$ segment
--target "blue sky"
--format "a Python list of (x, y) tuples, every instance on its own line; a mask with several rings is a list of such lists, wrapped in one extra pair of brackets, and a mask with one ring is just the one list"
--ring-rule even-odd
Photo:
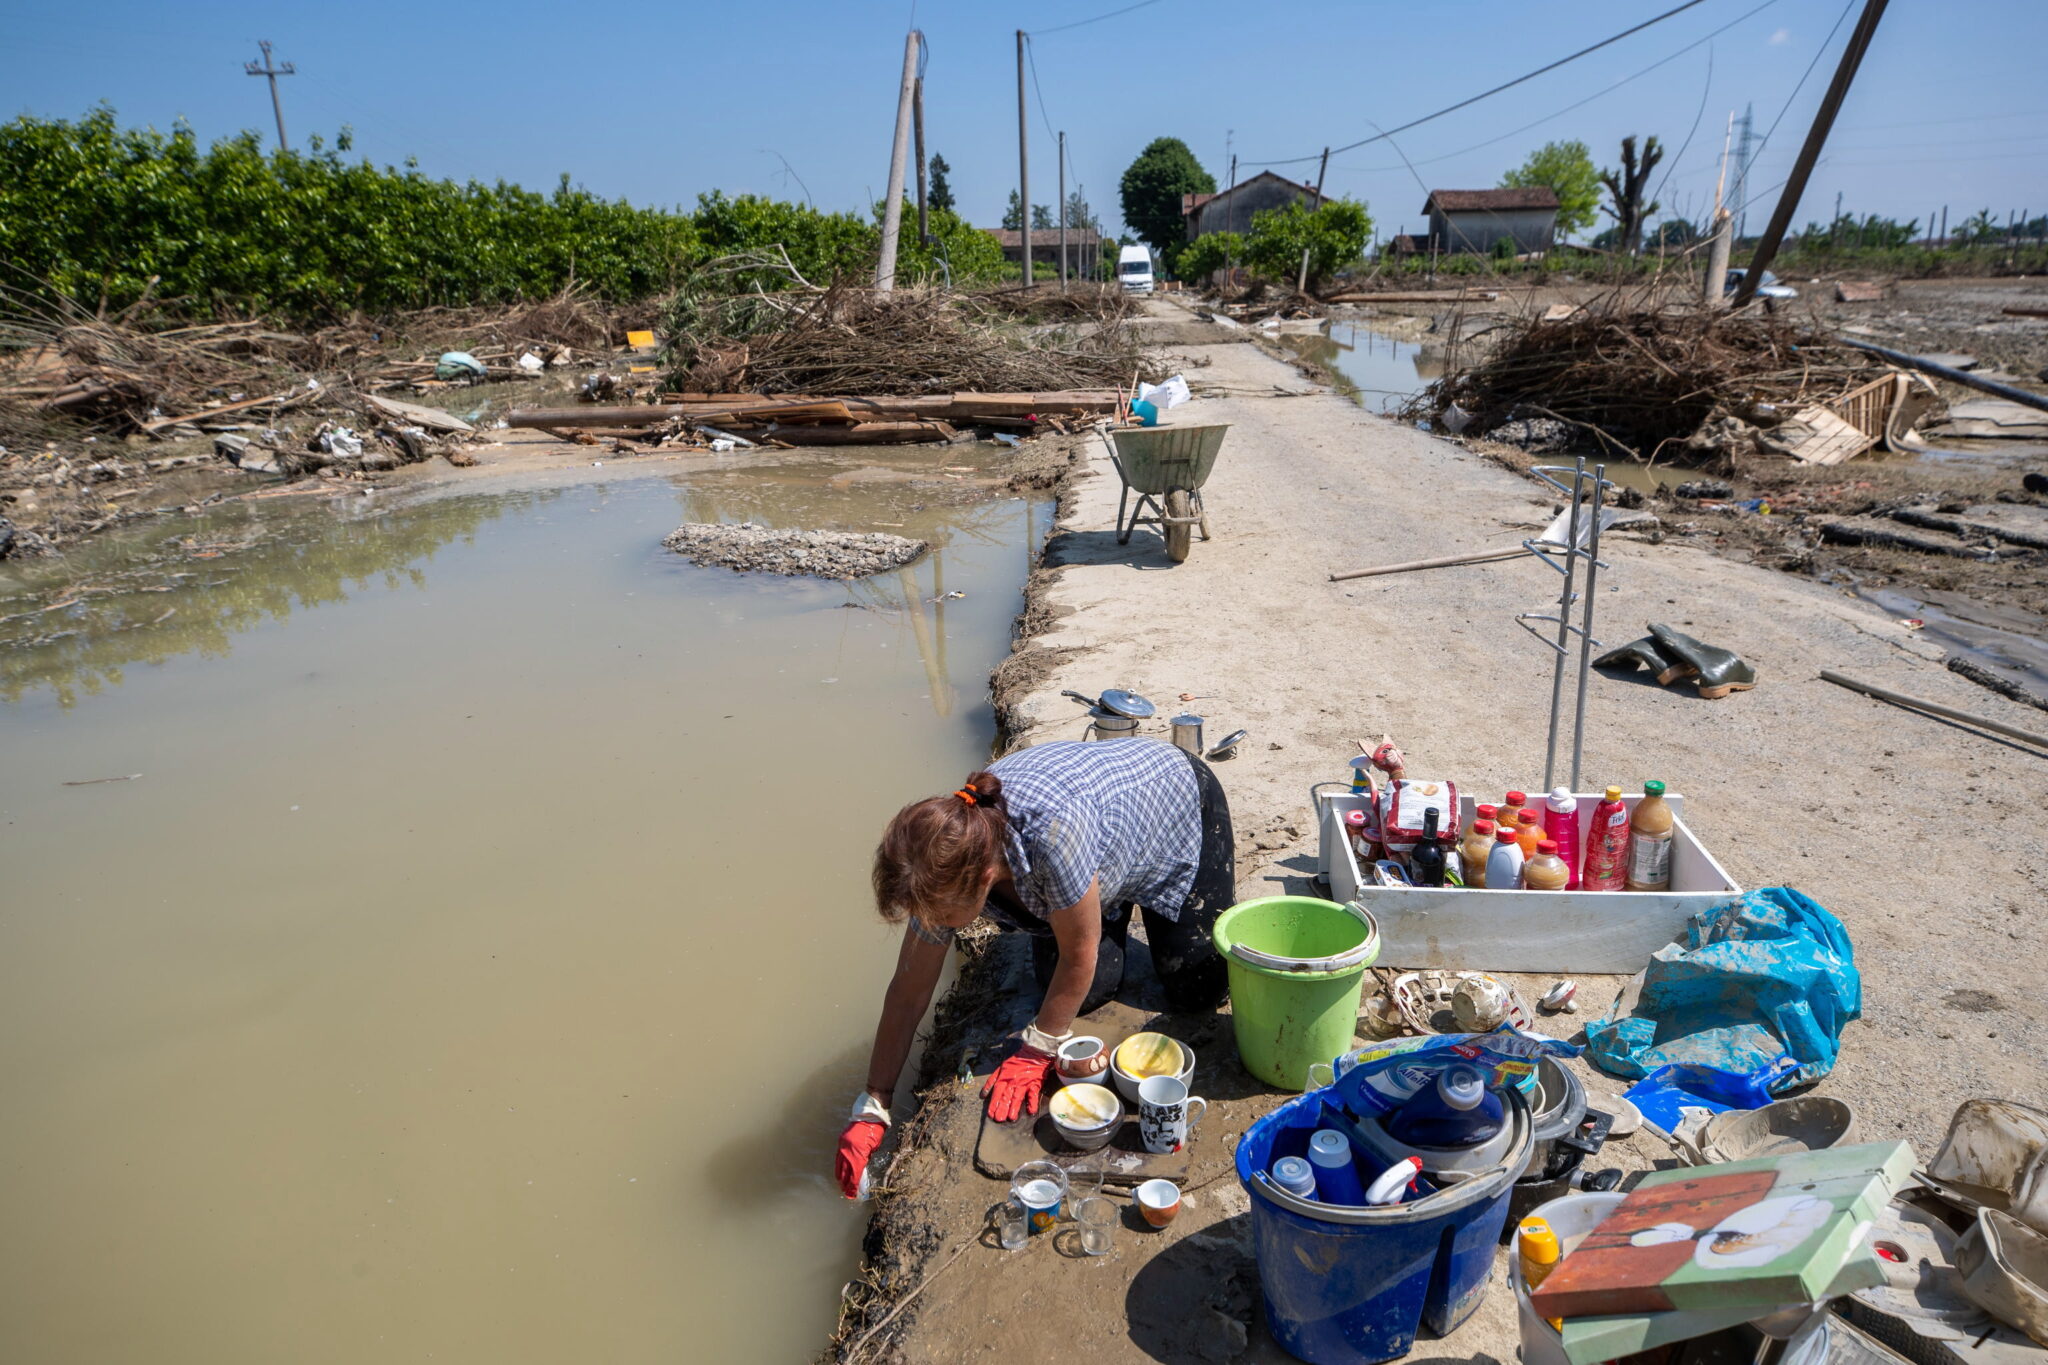
[[(822, 208), (854, 208), (881, 196), (905, 29), (913, 20), (928, 36), (928, 149), (947, 157), (965, 213), (984, 225), (997, 218), (1017, 174), (1014, 28), (1021, 18), (1042, 31), (1114, 10), (1129, 0), (1042, 0), (1023, 9), (932, 0), (637, 5), (346, 3), (151, 3), (99, 0), (86, 23), (60, 7), (0, 0), (0, 113), (74, 118), (104, 99), (128, 122), (165, 126), (183, 116), (206, 141), (248, 127), (274, 136), (265, 83), (242, 72), (265, 36), (300, 73), (281, 82), (293, 143), (353, 124), (357, 151), (382, 164), (414, 155), (428, 174), (551, 186), (564, 170), (591, 191), (644, 204), (686, 204), (710, 188), (812, 198)], [(1236, 150), (1241, 173), (1357, 140), (1465, 97), (1624, 28), (1669, 4), (1574, 0), (1541, 6), (1497, 0), (1378, 2), (1161, 0), (1124, 16), (1036, 37), (1031, 123), (1034, 201), (1052, 202), (1055, 164), (1048, 126), (1069, 132), (1070, 175), (1114, 228), (1118, 175), (1151, 137), (1181, 136), (1221, 181)], [(1759, 135), (1774, 121), (1845, 7), (1837, 0), (1707, 1), (1696, 8), (1519, 88), (1399, 136), (1332, 157), (1329, 190), (1367, 199), (1382, 233), (1419, 225), (1424, 187), (1486, 187), (1546, 139), (1580, 138), (1608, 163), (1624, 133), (1656, 133), (1671, 150), (1661, 197), (1668, 210), (1704, 212), (1729, 111), (1753, 102)], [(1829, 218), (1839, 192), (1845, 209), (1914, 219), (1949, 204), (1952, 222), (1975, 209), (2048, 211), (2048, 90), (2038, 81), (2038, 54), (2048, 46), (2048, 7), (2035, 0), (1897, 0), (1887, 14), (1796, 220)], [(1855, 19), (1845, 20), (1756, 166), (1750, 228), (1759, 228)], [(1276, 168), (1312, 178), (1314, 161)]]

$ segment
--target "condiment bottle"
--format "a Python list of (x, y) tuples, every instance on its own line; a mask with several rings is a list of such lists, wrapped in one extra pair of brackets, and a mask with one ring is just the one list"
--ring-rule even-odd
[(1511, 890), (1518, 889), (1521, 884), (1521, 874), (1524, 857), (1513, 830), (1504, 827), (1496, 830), (1494, 843), (1486, 862), (1485, 884), (1488, 889)]
[(1629, 848), (1629, 815), (1619, 786), (1608, 786), (1592, 813), (1579, 884), (1583, 890), (1603, 892), (1620, 890), (1624, 887)]
[(1376, 859), (1376, 850), (1368, 833), (1368, 813), (1361, 809), (1353, 809), (1344, 812), (1344, 822), (1352, 850), (1362, 862), (1369, 863)]
[(1521, 846), (1525, 859), (1534, 856), (1537, 844), (1544, 836), (1535, 811), (1524, 807), (1516, 813), (1514, 833)]
[(1474, 821), (1460, 847), (1460, 852), (1465, 885), (1469, 888), (1484, 888), (1486, 884), (1486, 866), (1494, 839), (1495, 825), (1491, 819), (1482, 818)]
[(1578, 806), (1577, 800), (1566, 787), (1560, 786), (1553, 789), (1544, 799), (1542, 817), (1543, 830), (1546, 837), (1556, 842), (1558, 855), (1565, 863), (1569, 871), (1568, 889), (1578, 890), (1581, 845)]
[(1645, 796), (1635, 807), (1630, 820), (1630, 850), (1626, 886), (1628, 891), (1663, 891), (1669, 889), (1671, 878), (1671, 859), (1674, 819), (1670, 808), (1664, 799), (1665, 784), (1659, 780), (1644, 783)]
[(1523, 885), (1527, 890), (1560, 891), (1567, 889), (1570, 879), (1570, 870), (1560, 856), (1556, 842), (1550, 839), (1543, 839), (1538, 842), (1536, 855), (1525, 862), (1522, 869)]
[(1408, 860), (1411, 875), (1416, 885), (1438, 887), (1443, 885), (1445, 865), (1443, 850), (1438, 835), (1439, 810), (1431, 806), (1425, 811), (1422, 835), (1411, 851)]

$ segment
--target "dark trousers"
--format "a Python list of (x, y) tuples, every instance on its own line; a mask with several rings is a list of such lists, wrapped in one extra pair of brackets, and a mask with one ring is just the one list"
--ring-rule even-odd
[[(1188, 754), (1198, 785), (1203, 836), (1196, 876), (1176, 919), (1170, 919), (1153, 908), (1140, 908), (1155, 968), (1173, 1012), (1200, 1012), (1216, 1008), (1228, 994), (1227, 965), (1213, 945), (1212, 930), (1219, 915), (1235, 903), (1234, 839), (1227, 801), (1210, 767), (1200, 758)], [(1086, 1015), (1110, 1000), (1122, 984), (1133, 904), (1106, 906), (1094, 978), (1079, 1012)], [(1025, 926), (1033, 936), (1033, 970), (1040, 989), (1048, 987), (1058, 960), (1058, 946), (1048, 925), (1038, 920)]]

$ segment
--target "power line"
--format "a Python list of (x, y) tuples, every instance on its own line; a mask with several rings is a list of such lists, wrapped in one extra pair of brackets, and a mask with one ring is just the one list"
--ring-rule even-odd
[(1397, 165), (1369, 167), (1339, 167), (1349, 173), (1371, 173), (1436, 163), (1460, 157), (1529, 131), (1597, 100), (1696, 49), (1779, 1), (1764, 0), (1744, 14), (1658, 60), (1614, 82), (1602, 90), (1542, 116), (1531, 122), (1456, 151)]
[(1053, 34), (1107, 20), (1160, 2), (1160, 0), (1139, 0), (1139, 2), (1125, 7), (1089, 18), (1032, 32), (1032, 36)]
[(1681, 163), (1697, 131), (1710, 95), (1714, 70), (1713, 49), (1709, 47), (1707, 76), (1693, 124), (1678, 151), (1667, 166), (1666, 172), (1650, 195), (1651, 205), (1656, 204), (1677, 165)]
[(1801, 90), (1833, 40), (1834, 36), (1855, 6), (1857, 0), (1848, 0), (1833, 26), (1789, 95), (1784, 105), (1757, 146), (1752, 156), (1760, 156)]
[(1031, 77), (1032, 85), (1037, 98), (1042, 121), (1049, 136), (1056, 136), (1049, 117), (1035, 65), (1035, 48), (1031, 41), (1033, 35), (1026, 33), (1026, 55)]
[[(1570, 63), (1705, 2), (1707, 0), (1684, 0), (1684, 3), (1593, 44), (1483, 92), (1386, 131), (1330, 150), (1335, 155), (1370, 143), (1383, 140), (1484, 100)], [(1307, 156), (1256, 162), (1263, 166), (1291, 165), (1317, 160), (1319, 153)]]

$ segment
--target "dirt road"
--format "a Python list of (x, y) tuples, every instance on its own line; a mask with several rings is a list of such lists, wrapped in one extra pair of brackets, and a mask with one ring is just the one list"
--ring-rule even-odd
[[(998, 675), (998, 704), (1020, 744), (1080, 736), (1080, 710), (1059, 691), (1127, 687), (1163, 701), (1194, 693), (1213, 733), (1249, 728), (1241, 758), (1218, 768), (1238, 820), (1242, 897), (1302, 887), (1315, 862), (1307, 788), (1341, 775), (1354, 736), (1395, 735), (1416, 771), (1493, 793), (1540, 780), (1550, 672), (1545, 651), (1510, 619), (1555, 598), (1551, 571), (1526, 560), (1331, 585), (1328, 571), (1512, 543), (1548, 518), (1554, 503), (1534, 485), (1451, 444), (1368, 414), (1332, 393), (1279, 397), (1307, 387), (1296, 372), (1248, 343), (1184, 346), (1199, 399), (1171, 420), (1233, 426), (1206, 494), (1216, 536), (1175, 567), (1147, 531), (1120, 548), (1111, 529), (1118, 484), (1098, 449), (1073, 483), (1033, 601), (1039, 631)], [(1743, 886), (1794, 885), (1827, 905), (1849, 925), (1865, 981), (1864, 1021), (1850, 1027), (1840, 1068), (1821, 1088), (1858, 1106), (1867, 1138), (1907, 1137), (1928, 1155), (1962, 1097), (2048, 1093), (2039, 902), (2048, 884), (2048, 844), (2037, 809), (2048, 758), (1996, 739), (1886, 707), (1818, 681), (1822, 667), (2038, 729), (2039, 716), (1946, 672), (1937, 651), (1865, 606), (1822, 586), (1687, 546), (1609, 539), (1598, 607), (1601, 637), (1625, 642), (1653, 619), (1740, 650), (1763, 674), (1757, 690), (1712, 703), (1684, 691), (1595, 677), (1582, 788), (1661, 777), (1689, 797), (1688, 821)], [(1114, 1360), (1284, 1359), (1261, 1325), (1246, 1198), (1228, 1171), (1230, 1139), (1279, 1100), (1237, 1068), (1225, 1019), (1211, 1020), (1195, 1089), (1217, 1100), (1195, 1149), (1184, 1213), (1164, 1234), (1123, 1229), (1112, 1257), (1077, 1259), (1055, 1239), (1008, 1254), (977, 1238), (1003, 1187), (972, 1170), (979, 1111), (970, 1087), (942, 1084), (920, 1123), (927, 1139), (898, 1162), (889, 1182), (901, 1192), (878, 1222), (873, 1269), (900, 1294), (934, 1268), (946, 1268), (858, 1357), (950, 1362), (983, 1357)], [(1498, 1283), (1477, 1316), (1446, 1340), (1419, 1342), (1412, 1360), (1515, 1358), (1513, 1304)], [(1019, 963), (1000, 947), (954, 1014), (978, 1012), (965, 1040), (1020, 1022), (1034, 1004), (995, 985)], [(1602, 1164), (1640, 1168), (1666, 1155), (1654, 1137), (1611, 1145)], [(1624, 1087), (1581, 1066), (1596, 1095)], [(949, 1022), (941, 1044), (957, 1054), (961, 1030)], [(1586, 983), (1595, 1009), (1612, 980)], [(1554, 1020), (1562, 1034), (1590, 1015)]]

